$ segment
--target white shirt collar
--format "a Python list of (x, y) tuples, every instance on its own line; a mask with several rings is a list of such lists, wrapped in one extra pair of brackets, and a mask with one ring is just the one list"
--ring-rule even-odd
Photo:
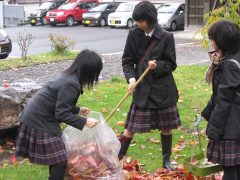
[(144, 31), (146, 36), (150, 36), (151, 37), (155, 29), (155, 28), (148, 34)]

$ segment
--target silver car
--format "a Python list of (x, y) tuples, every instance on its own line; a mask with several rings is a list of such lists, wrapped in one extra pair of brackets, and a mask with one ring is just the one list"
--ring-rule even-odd
[(158, 15), (158, 24), (161, 24), (163, 29), (171, 30), (173, 31), (177, 29), (177, 27), (184, 26), (184, 17), (185, 7), (185, 3), (163, 3), (165, 4), (161, 4), (157, 9)]

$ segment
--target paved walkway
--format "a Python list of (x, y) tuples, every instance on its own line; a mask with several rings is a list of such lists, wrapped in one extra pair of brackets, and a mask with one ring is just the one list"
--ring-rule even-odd
[[(68, 67), (69, 67), (73, 60), (68, 61), (62, 61), (48, 64), (38, 65), (27, 67), (15, 69), (11, 69), (3, 71), (0, 71), (0, 86), (3, 86), (4, 83), (11, 83), (18, 79), (31, 79), (35, 81), (39, 81), (40, 83), (44, 83), (53, 77), (60, 73)], [(210, 64), (208, 60), (207, 50), (203, 49), (201, 44), (197, 44), (178, 45), (176, 46), (177, 64), (180, 65), (189, 65), (196, 64), (200, 63), (202, 65), (207, 61), (206, 65)], [(104, 65), (103, 69), (100, 75), (100, 80), (107, 80), (114, 76), (123, 77), (122, 67), (121, 66), (121, 62), (122, 52), (117, 53), (107, 54), (101, 55)]]

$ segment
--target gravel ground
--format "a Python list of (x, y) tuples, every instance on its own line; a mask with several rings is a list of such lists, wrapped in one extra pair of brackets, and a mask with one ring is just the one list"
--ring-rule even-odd
[[(11, 83), (19, 79), (29, 79), (43, 83), (47, 82), (50, 79), (60, 73), (72, 64), (72, 60), (67, 61), (63, 61), (55, 63), (46, 64), (27, 67), (2, 71), (0, 71), (0, 86), (3, 86), (4, 83)], [(189, 45), (176, 45), (177, 63), (179, 65), (188, 65), (195, 64), (202, 61), (209, 59), (207, 52), (207, 50), (203, 49), (201, 44), (194, 44)], [(114, 76), (123, 77), (123, 74), (121, 65), (121, 61), (122, 53), (118, 53), (114, 54), (106, 54), (101, 56), (104, 64), (103, 69), (100, 76), (100, 80), (107, 80)]]

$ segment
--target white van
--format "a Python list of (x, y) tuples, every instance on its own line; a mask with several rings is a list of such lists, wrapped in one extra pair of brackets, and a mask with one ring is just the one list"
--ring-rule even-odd
[(177, 27), (184, 26), (184, 21), (185, 17), (184, 13), (185, 9), (185, 3), (165, 3), (161, 5), (157, 8), (158, 16), (158, 24), (161, 24), (163, 29), (171, 30), (173, 31), (177, 29)]
[(116, 10), (116, 12), (109, 14), (108, 19), (108, 25), (112, 28), (117, 27), (115, 26), (119, 26), (121, 27), (125, 26), (129, 28), (132, 28), (135, 22), (134, 21), (132, 17), (132, 14), (135, 7), (139, 2), (130, 2), (128, 3), (121, 3)]

